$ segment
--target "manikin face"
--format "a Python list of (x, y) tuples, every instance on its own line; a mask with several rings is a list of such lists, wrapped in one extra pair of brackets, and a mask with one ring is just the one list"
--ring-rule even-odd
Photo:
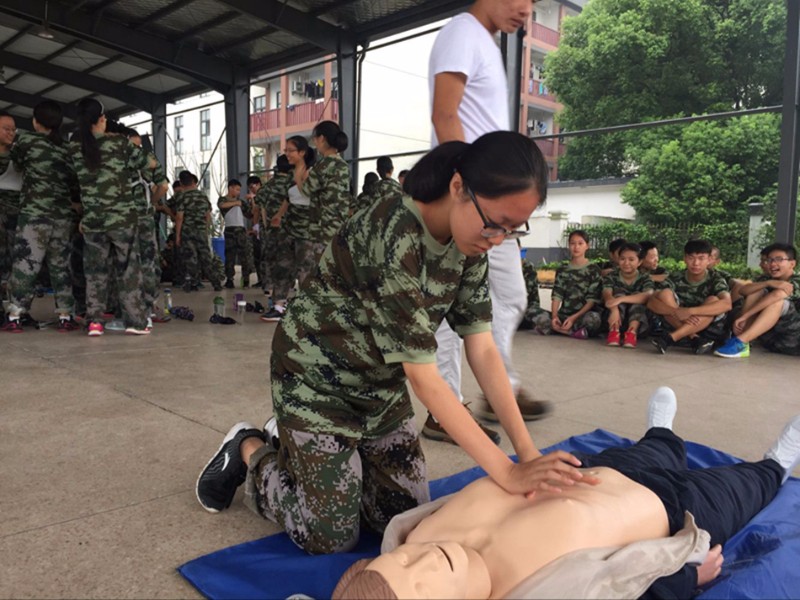
[(786, 252), (782, 250), (774, 250), (768, 254), (767, 265), (770, 277), (777, 279), (788, 280), (793, 273), (796, 266), (796, 260), (790, 260)]
[(645, 257), (641, 263), (641, 267), (648, 271), (653, 271), (658, 267), (659, 261), (659, 254), (657, 248), (651, 248), (647, 253)]
[(16, 133), (15, 120), (9, 116), (7, 117), (0, 117), (0, 146), (4, 146), (6, 147), (11, 146), (15, 138)]
[(440, 543), (418, 543), (401, 545), (392, 552), (383, 554), (369, 564), (367, 569), (380, 573), (386, 580), (399, 599), (427, 599), (488, 598), (491, 591), (491, 584), (486, 566), (481, 557), (473, 550), (454, 542), (442, 542)]
[(530, 0), (490, 0), (485, 1), (487, 13), (495, 29), (507, 34), (512, 34), (527, 24), (532, 12), (532, 8), (534, 3)]
[(637, 272), (640, 262), (638, 255), (635, 251), (629, 250), (624, 250), (619, 254), (618, 263), (619, 269), (622, 274), (630, 276)]
[(708, 253), (695, 253), (684, 255), (684, 261), (687, 266), (687, 270), (691, 275), (700, 276), (705, 273), (709, 265), (711, 258)]
[(588, 243), (579, 235), (572, 235), (569, 239), (569, 245), (570, 255), (572, 259), (579, 258), (583, 258), (588, 250)]
[[(500, 244), (506, 239), (503, 234), (490, 238), (485, 238), (481, 234), (485, 224), (464, 187), (461, 178), (457, 173), (451, 183), (451, 193), (454, 198), (454, 204), (450, 214), (450, 225), (452, 238), (460, 252), (467, 256), (479, 255)], [(475, 199), (487, 221), (497, 225), (509, 231), (523, 229), (531, 214), (539, 204), (540, 198), (534, 188), (510, 194), (494, 199), (488, 199), (476, 193)]]

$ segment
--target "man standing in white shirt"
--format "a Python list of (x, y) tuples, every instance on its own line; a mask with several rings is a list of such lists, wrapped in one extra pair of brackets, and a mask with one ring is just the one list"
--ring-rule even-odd
[[(468, 11), (453, 18), (439, 33), (432, 49), (429, 64), (429, 87), (432, 100), (433, 146), (449, 141), (460, 140), (470, 143), (485, 133), (510, 129), (508, 85), (501, 53), (495, 38), (496, 33), (514, 34), (529, 21), (534, 3), (530, 0), (476, 0)], [(521, 382), (511, 360), (512, 340), (526, 308), (526, 291), (517, 241), (508, 239), (489, 251), (489, 280), (493, 311), (493, 336), (502, 356), (523, 417), (528, 421), (545, 416), (549, 409), (546, 403), (532, 399), (521, 388)], [(461, 383), (462, 341), (444, 321), (435, 335), (438, 343), (437, 362), (439, 370), (456, 395), (464, 402), (460, 391)], [(451, 441), (442, 427), (429, 414), (422, 432), (427, 438)], [(497, 420), (489, 405), (484, 401), (477, 412), (488, 420)], [(501, 438), (495, 431), (482, 428), (498, 444)]]

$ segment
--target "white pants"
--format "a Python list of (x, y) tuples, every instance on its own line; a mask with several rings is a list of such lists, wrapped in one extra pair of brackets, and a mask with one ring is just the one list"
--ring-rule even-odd
[[(523, 317), (527, 304), (527, 292), (522, 271), (519, 247), (516, 240), (506, 240), (500, 245), (492, 248), (488, 253), (489, 264), (488, 275), (493, 314), (492, 327), (493, 337), (502, 357), (515, 395), (520, 389), (520, 379), (512, 363), (512, 347), (513, 337)], [(463, 404), (461, 392), (462, 340), (449, 326), (445, 319), (435, 333), (438, 347), (436, 357), (439, 371), (447, 383)]]

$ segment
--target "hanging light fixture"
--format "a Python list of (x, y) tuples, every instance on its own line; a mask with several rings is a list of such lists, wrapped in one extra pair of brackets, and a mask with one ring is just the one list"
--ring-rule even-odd
[(48, 7), (49, 3), (47, 0), (45, 3), (44, 18), (41, 26), (35, 30), (35, 35), (41, 38), (51, 40), (55, 38), (55, 35), (49, 26), (48, 17)]

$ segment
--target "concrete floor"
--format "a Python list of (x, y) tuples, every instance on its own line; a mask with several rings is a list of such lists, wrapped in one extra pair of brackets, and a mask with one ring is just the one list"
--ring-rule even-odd
[[(277, 532), (277, 527), (256, 517), (236, 501), (230, 510), (214, 516), (202, 510), (193, 495), (196, 477), (232, 423), (245, 418), (260, 426), (272, 410), (268, 389), (268, 356), (274, 325), (263, 324), (251, 312), (241, 326), (209, 325), (214, 292), (204, 291), (189, 295), (174, 293), (175, 305), (187, 304), (196, 312), (195, 322), (177, 321), (159, 325), (149, 338), (107, 333), (103, 338), (90, 338), (77, 332), (63, 335), (51, 330), (0, 335), (0, 355), (4, 364), (0, 404), (0, 598), (161, 598), (200, 597), (177, 573), (175, 567), (199, 555)], [(726, 360), (677, 350), (663, 357), (646, 344), (635, 351), (606, 347), (598, 340), (578, 341), (558, 336), (546, 338), (523, 332), (515, 337), (515, 362), (529, 391), (555, 405), (552, 417), (528, 426), (539, 447), (601, 427), (632, 438), (643, 433), (646, 397), (659, 384), (674, 387), (680, 403), (674, 430), (686, 438), (711, 445), (747, 459), (758, 459), (789, 417), (800, 411), (800, 372), (797, 358), (768, 354), (756, 348), (748, 360)], [(423, 440), (432, 479), (472, 466), (471, 460), (455, 446)], [(35, 303), (33, 317), (47, 319), (53, 300), (46, 298)], [(479, 390), (470, 374), (464, 380), (466, 398), (475, 399)], [(252, 291), (247, 300), (263, 299)], [(417, 411), (420, 427), (425, 411)], [(512, 451), (505, 437), (502, 448)]]

